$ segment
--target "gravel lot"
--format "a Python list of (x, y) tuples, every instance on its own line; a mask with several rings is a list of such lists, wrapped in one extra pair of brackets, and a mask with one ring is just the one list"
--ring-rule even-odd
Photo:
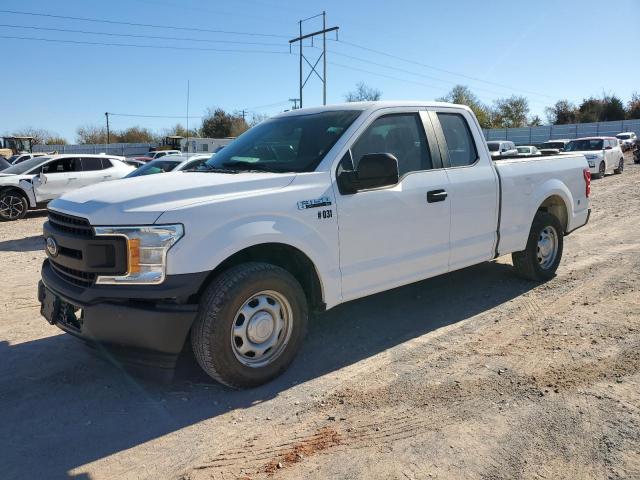
[(541, 286), (514, 277), (508, 257), (343, 305), (322, 316), (312, 326), (307, 343), (291, 369), (274, 383), (249, 391), (231, 391), (212, 382), (199, 371), (192, 358), (184, 358), (175, 381), (169, 385), (140, 380), (46, 323), (40, 316), (35, 293), (43, 254), (40, 232), (46, 216), (41, 211), (20, 222), (0, 224), (0, 262), (4, 286), (0, 290), (0, 478), (136, 479), (179, 478), (199, 479), (451, 478), (511, 479), (516, 478), (616, 479), (640, 477), (640, 168), (627, 158), (625, 173), (593, 181), (592, 216), (589, 225), (566, 238), (564, 257), (556, 278)]

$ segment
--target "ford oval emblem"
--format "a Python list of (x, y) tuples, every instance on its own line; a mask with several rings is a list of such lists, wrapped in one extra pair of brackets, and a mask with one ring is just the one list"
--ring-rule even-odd
[(55, 257), (57, 256), (59, 252), (58, 245), (54, 238), (52, 237), (47, 237), (46, 242), (46, 246), (47, 252), (51, 255), (49, 256)]

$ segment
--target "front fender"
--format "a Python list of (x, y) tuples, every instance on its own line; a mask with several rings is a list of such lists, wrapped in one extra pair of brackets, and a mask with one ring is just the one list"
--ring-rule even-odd
[(321, 285), (324, 301), (329, 308), (340, 302), (341, 292), (338, 251), (337, 226), (334, 217), (333, 222), (313, 224), (285, 215), (266, 214), (242, 217), (216, 226), (202, 222), (198, 225), (185, 225), (185, 238), (177, 243), (169, 252), (167, 268), (167, 274), (189, 273), (213, 270), (225, 260), (236, 253), (249, 247), (267, 243), (277, 243), (294, 247), (304, 253), (315, 266)]

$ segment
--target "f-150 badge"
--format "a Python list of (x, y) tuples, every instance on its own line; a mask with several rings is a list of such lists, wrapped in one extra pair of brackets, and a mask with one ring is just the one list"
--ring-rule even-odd
[(306, 200), (302, 200), (297, 203), (298, 209), (303, 210), (313, 208), (317, 208), (332, 205), (331, 198), (324, 196), (326, 197), (321, 197), (316, 199)]

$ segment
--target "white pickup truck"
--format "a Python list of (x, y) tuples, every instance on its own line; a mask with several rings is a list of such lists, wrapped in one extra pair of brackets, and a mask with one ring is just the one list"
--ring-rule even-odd
[(251, 387), (268, 381), (285, 370), (301, 346), (310, 313), (329, 309), (341, 303), (462, 268), (511, 253), (516, 272), (529, 279), (543, 281), (554, 276), (563, 252), (563, 236), (586, 224), (589, 217), (590, 170), (583, 155), (492, 160), (479, 125), (468, 107), (443, 103), (411, 102), (372, 102), (303, 109), (281, 114), (252, 128), (196, 170), (120, 180), (115, 183), (84, 188), (52, 202), (44, 229), (48, 257), (43, 264), (39, 295), (44, 318), (66, 331), (126, 356), (127, 360), (171, 369), (188, 336), (200, 366), (213, 378), (232, 387)]

